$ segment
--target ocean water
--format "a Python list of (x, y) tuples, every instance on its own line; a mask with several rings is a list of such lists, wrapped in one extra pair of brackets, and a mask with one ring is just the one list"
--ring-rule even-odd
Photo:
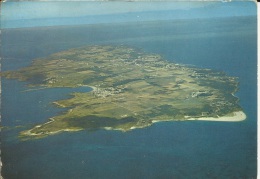
[(29, 65), (34, 58), (40, 58), (59, 51), (86, 45), (101, 44), (122, 44), (140, 48), (148, 52), (160, 54), (172, 62), (193, 65), (200, 68), (209, 68), (224, 71), (229, 75), (239, 77), (239, 90), (236, 94), (240, 99), (240, 104), (247, 116), (247, 120), (240, 122), (211, 122), (203, 121), (169, 122), (157, 123), (150, 127), (126, 132), (100, 130), (69, 133), (64, 133), (37, 140), (20, 141), (18, 137), (19, 132), (40, 123), (46, 122), (48, 118), (63, 112), (65, 110), (56, 107), (51, 103), (56, 100), (69, 97), (68, 93), (80, 90), (91, 90), (89, 89), (71, 89), (67, 88), (47, 89), (26, 92), (27, 87), (24, 82), (2, 79), (2, 104), (1, 109), (2, 125), (9, 127), (1, 130), (1, 155), (3, 164), (2, 175), (8, 179), (41, 179), (113, 178), (200, 178), (256, 178), (257, 147), (256, 70), (257, 65), (256, 36), (256, 18), (252, 17), (231, 18), (200, 20), (166, 21), (139, 23), (74, 26), (13, 29), (7, 29), (2, 31), (2, 70), (14, 70)]

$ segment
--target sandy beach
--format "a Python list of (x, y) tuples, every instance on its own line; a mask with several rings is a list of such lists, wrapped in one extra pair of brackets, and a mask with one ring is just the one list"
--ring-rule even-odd
[[(216, 117), (218, 118), (211, 117), (207, 117), (193, 118), (189, 118), (189, 116), (185, 116), (187, 117), (183, 120), (180, 121), (193, 120), (197, 120), (210, 121), (214, 121), (231, 122), (237, 122), (242, 121), (246, 119), (246, 114), (242, 111), (234, 111), (236, 112), (232, 112), (230, 115), (226, 116)], [(153, 120), (152, 123), (154, 123), (166, 121), (174, 121), (172, 120)]]
[(231, 122), (237, 122), (242, 121), (246, 119), (246, 114), (242, 111), (237, 111), (232, 113), (234, 114), (231, 116), (223, 116), (216, 118), (212, 117), (208, 117), (194, 118), (189, 118), (186, 120), (197, 120), (212, 121), (216, 121)]

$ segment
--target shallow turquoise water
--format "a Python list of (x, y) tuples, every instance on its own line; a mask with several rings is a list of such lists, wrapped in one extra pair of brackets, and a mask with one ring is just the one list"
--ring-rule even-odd
[[(256, 101), (256, 21), (252, 18), (246, 21), (242, 19), (234, 19), (207, 21), (200, 21), (185, 23), (166, 22), (154, 23), (140, 26), (129, 24), (98, 26), (58, 27), (43, 29), (3, 30), (3, 40), (5, 45), (2, 49), (4, 58), (2, 64), (3, 70), (16, 69), (30, 64), (32, 59), (44, 56), (65, 49), (91, 44), (122, 44), (144, 49), (146, 51), (163, 55), (166, 59), (179, 63), (194, 65), (198, 67), (209, 68), (225, 71), (228, 75), (239, 76), (240, 88), (236, 95), (240, 98), (240, 103), (248, 117), (246, 121), (233, 123), (227, 122), (208, 122), (204, 121), (172, 122), (157, 123), (148, 128), (134, 130), (126, 133), (101, 130), (59, 134), (42, 139), (22, 142), (16, 137), (20, 131), (45, 121), (50, 117), (64, 111), (50, 104), (56, 100), (68, 97), (68, 93), (73, 89), (51, 89), (26, 92), (21, 92), (28, 88), (23, 83), (12, 80), (2, 80), (2, 124), (9, 126), (23, 125), (25, 128), (13, 128), (9, 130), (3, 130), (1, 134), (2, 142), (2, 152), (3, 172), (4, 178), (35, 178), (39, 179), (44, 178), (62, 179), (69, 178), (256, 178), (256, 126), (257, 122)], [(39, 41), (33, 42), (36, 37)]]

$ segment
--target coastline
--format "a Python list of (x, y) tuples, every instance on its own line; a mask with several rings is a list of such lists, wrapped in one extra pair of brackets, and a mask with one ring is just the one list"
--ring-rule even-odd
[[(238, 122), (242, 121), (246, 119), (246, 114), (242, 111), (236, 111), (229, 114), (232, 114), (232, 116), (227, 115), (225, 116), (221, 116), (216, 118), (214, 117), (205, 117), (193, 118), (189, 118), (189, 116), (186, 116), (185, 119), (180, 120), (183, 121), (193, 121), (197, 120), (206, 121), (211, 121), (228, 122)], [(152, 120), (152, 124), (153, 123), (161, 122), (166, 121), (164, 122), (169, 121), (174, 121), (172, 120)]]
[[(234, 115), (230, 116), (223, 116), (215, 118), (213, 117), (209, 117), (191, 118), (187, 118), (182, 121), (186, 121), (199, 120), (206, 121), (210, 121), (229, 122), (238, 122), (242, 121), (246, 119), (246, 114), (242, 111), (237, 111), (230, 113)], [(54, 122), (55, 120), (54, 118), (50, 118), (49, 121), (41, 125), (38, 125), (36, 126), (32, 129), (21, 132), (22, 135), (29, 136), (35, 136), (50, 135), (55, 134), (61, 132), (66, 132), (64, 131), (70, 132), (84, 130), (80, 128), (74, 128), (68, 129), (70, 128), (58, 130), (53, 132), (41, 133), (35, 133), (31, 132), (33, 129), (38, 128), (44, 125)], [(102, 129), (108, 130), (112, 130), (127, 131), (127, 130), (119, 128), (105, 127)], [(174, 120), (153, 120), (151, 124), (147, 126), (149, 126), (154, 123), (161, 122), (172, 121)], [(134, 126), (129, 129), (130, 130), (135, 130), (133, 129), (148, 127), (146, 126), (142, 126), (140, 127)]]
[(215, 118), (213, 117), (207, 117), (193, 118), (189, 118), (185, 120), (195, 120), (210, 121), (214, 121), (229, 122), (237, 122), (242, 121), (246, 119), (246, 114), (242, 111), (235, 111), (232, 116), (223, 116)]

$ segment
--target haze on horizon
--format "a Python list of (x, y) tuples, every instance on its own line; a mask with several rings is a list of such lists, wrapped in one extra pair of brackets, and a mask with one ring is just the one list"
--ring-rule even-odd
[(256, 15), (256, 4), (253, 2), (244, 1), (238, 2), (229, 2), (225, 3), (221, 2), (162, 2), (115, 2), (84, 2), (80, 1), (60, 2), (59, 1), (55, 2), (29, 2), (22, 1), (20, 2), (6, 2), (1, 4), (1, 29), (10, 28), (30, 27), (45, 26), (66, 25), (91, 24), (106, 23), (131, 22), (159, 20), (189, 19), (196, 18), (228, 17), (237, 16), (249, 16)]

